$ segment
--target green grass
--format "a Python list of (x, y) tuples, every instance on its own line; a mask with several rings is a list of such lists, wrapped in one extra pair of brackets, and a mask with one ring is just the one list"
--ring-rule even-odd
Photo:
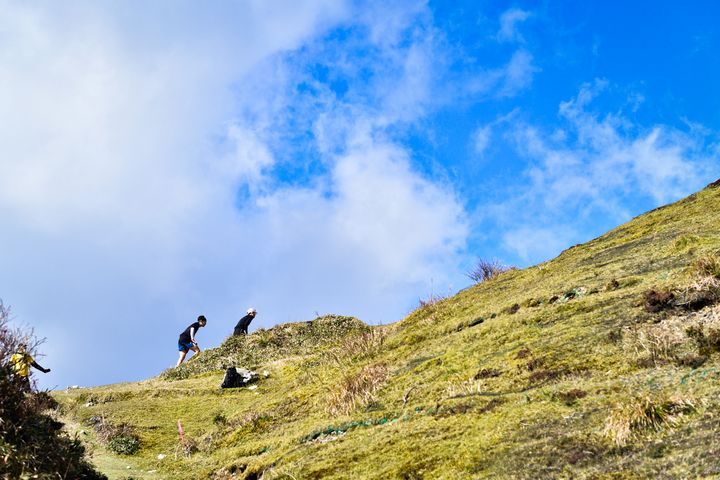
[[(57, 393), (65, 418), (82, 426), (93, 414), (134, 426), (142, 441), (138, 454), (119, 458), (96, 446), (97, 465), (110, 474), (110, 461), (129, 461), (137, 471), (155, 470), (158, 478), (242, 478), (285, 479), (330, 478), (709, 478), (720, 474), (715, 438), (720, 422), (720, 363), (715, 350), (702, 352), (707, 357), (695, 370), (683, 359), (700, 354), (696, 341), (684, 332), (693, 324), (711, 336), (720, 316), (717, 304), (695, 312), (681, 307), (653, 314), (643, 308), (643, 293), (652, 288), (685, 292), (697, 279), (697, 259), (713, 257), (720, 249), (720, 188), (707, 189), (675, 204), (648, 213), (588, 243), (568, 249), (554, 260), (527, 269), (510, 271), (432, 305), (424, 306), (395, 324), (372, 328), (346, 317), (330, 317), (303, 324), (281, 326), (228, 342), (182, 367), (147, 381)], [(269, 371), (255, 389), (221, 391), (222, 367), (233, 364)], [(178, 419), (199, 450), (191, 456), (176, 456)], [(620, 443), (616, 432), (628, 429)]]

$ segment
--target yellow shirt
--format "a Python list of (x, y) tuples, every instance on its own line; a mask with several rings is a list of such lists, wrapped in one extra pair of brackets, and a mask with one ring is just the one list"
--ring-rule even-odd
[(14, 369), (16, 374), (23, 377), (28, 377), (30, 373), (30, 366), (34, 360), (28, 353), (16, 353), (12, 355), (10, 362)]

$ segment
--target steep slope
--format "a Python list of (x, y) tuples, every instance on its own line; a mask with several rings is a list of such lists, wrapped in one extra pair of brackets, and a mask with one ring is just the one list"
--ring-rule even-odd
[[(139, 452), (126, 458), (134, 478), (331, 478), (663, 478), (710, 477), (720, 473), (716, 443), (719, 419), (720, 281), (720, 189), (717, 183), (677, 203), (648, 213), (588, 243), (568, 249), (554, 260), (523, 270), (510, 271), (435, 304), (424, 306), (396, 324), (346, 332), (323, 345), (244, 357), (232, 349), (179, 375), (175, 381), (172, 373), (143, 382), (56, 393), (65, 417), (84, 425), (95, 416), (110, 424), (128, 423), (141, 440)], [(218, 390), (223, 356), (270, 373), (255, 389)], [(176, 420), (181, 419), (187, 439), (180, 442)], [(261, 336), (283, 337), (262, 332), (246, 340), (257, 345)]]

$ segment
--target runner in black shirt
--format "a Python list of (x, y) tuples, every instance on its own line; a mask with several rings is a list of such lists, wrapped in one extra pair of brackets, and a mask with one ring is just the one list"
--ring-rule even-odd
[(176, 367), (178, 367), (184, 360), (189, 350), (197, 353), (201, 352), (195, 339), (195, 336), (198, 330), (206, 325), (207, 321), (203, 315), (200, 315), (196, 321), (185, 329), (180, 335), (178, 342), (179, 358)]

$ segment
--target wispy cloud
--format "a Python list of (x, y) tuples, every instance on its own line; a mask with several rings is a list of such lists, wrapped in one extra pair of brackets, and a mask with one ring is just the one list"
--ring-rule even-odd
[[(706, 147), (707, 138), (661, 125), (644, 128), (619, 115), (600, 115), (591, 110), (591, 103), (609, 86), (606, 81), (599, 80), (583, 86), (575, 98), (560, 104), (559, 113), (563, 123), (561, 134), (545, 135), (544, 130), (527, 124), (517, 126), (514, 134), (517, 149), (533, 163), (526, 171), (527, 184), (516, 188), (519, 192), (498, 208), (499, 216), (506, 216), (513, 210), (514, 223), (507, 225), (503, 236), (506, 247), (527, 260), (537, 261), (557, 252), (547, 246), (563, 245), (586, 238), (588, 221), (600, 214), (614, 222), (627, 220), (630, 214), (627, 208), (628, 202), (644, 200), (655, 206), (680, 198), (701, 187), (703, 181), (717, 171), (717, 155), (708, 154)], [(556, 232), (554, 242), (548, 232)]]
[(500, 17), (500, 28), (496, 35), (497, 40), (501, 42), (524, 42), (524, 38), (519, 31), (518, 25), (530, 18), (531, 14), (530, 12), (517, 8), (506, 10)]

